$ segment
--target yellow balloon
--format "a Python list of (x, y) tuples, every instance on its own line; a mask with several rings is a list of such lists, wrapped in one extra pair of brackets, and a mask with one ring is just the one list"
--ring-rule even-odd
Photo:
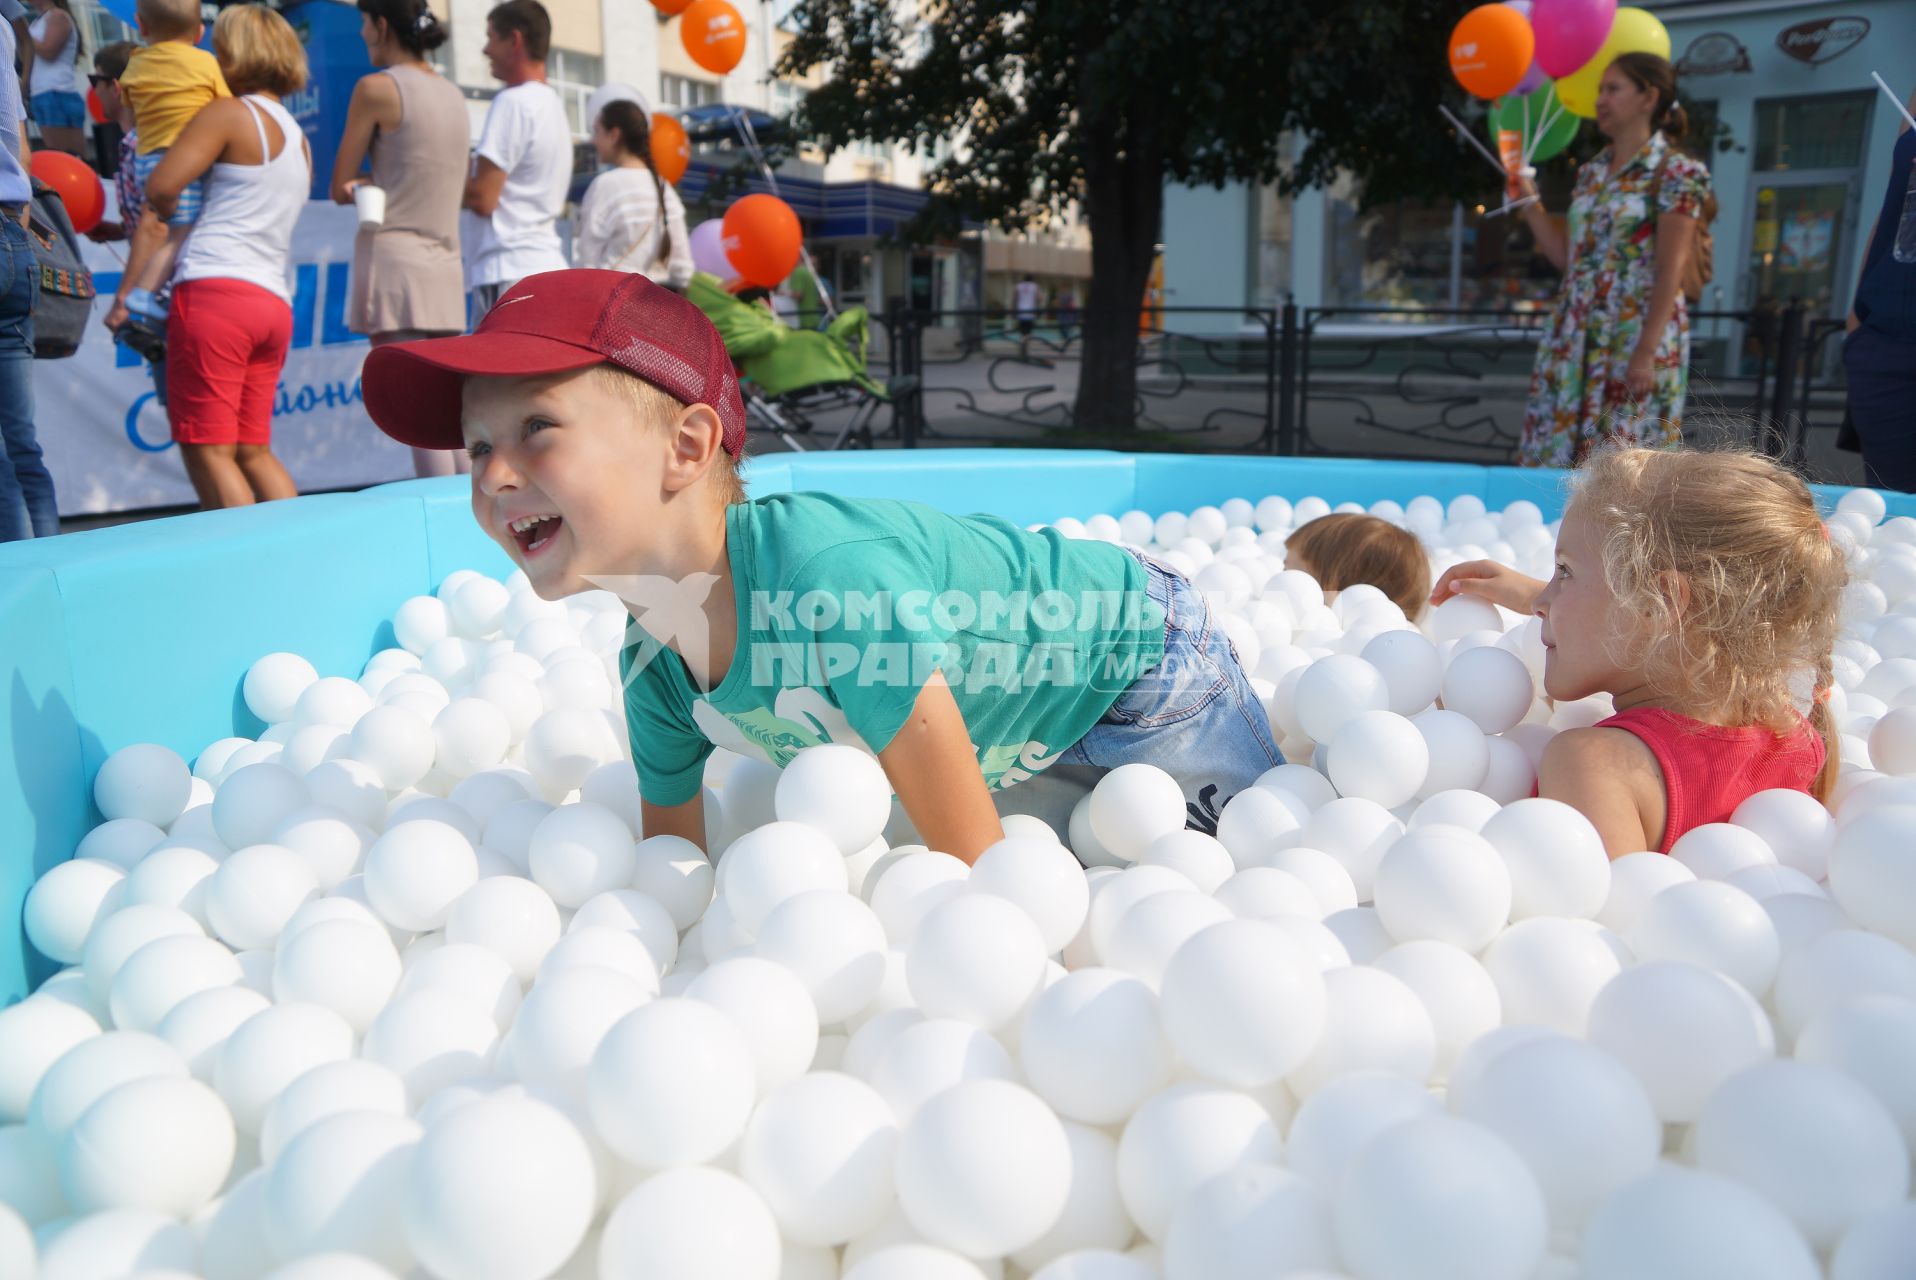
[(1667, 59), (1671, 52), (1671, 41), (1666, 28), (1656, 17), (1642, 9), (1621, 6), (1616, 12), (1611, 32), (1597, 53), (1583, 67), (1555, 82), (1557, 95), (1567, 110), (1582, 118), (1594, 118), (1599, 82), (1612, 61), (1622, 53), (1647, 52)]

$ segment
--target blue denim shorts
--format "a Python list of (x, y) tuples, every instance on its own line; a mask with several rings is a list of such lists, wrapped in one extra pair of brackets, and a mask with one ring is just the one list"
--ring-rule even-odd
[[(203, 204), (204, 177), (189, 183), (181, 192), (174, 213), (164, 221), (168, 227), (190, 227), (197, 221)], [(166, 154), (165, 148), (135, 157), (135, 178), (143, 192), (155, 169)]]
[(83, 128), (85, 119), (85, 101), (77, 91), (57, 90), (32, 94), (29, 103), (33, 120), (43, 127), (68, 128)]
[(1207, 602), (1189, 580), (1148, 556), (1133, 552), (1146, 569), (1148, 595), (1166, 612), (1164, 663), (1129, 686), (1089, 732), (1059, 757), (1058, 763), (1112, 768), (1131, 763), (1150, 763), (1173, 775), (1185, 791), (1190, 827), (1214, 834), (1218, 814), (1226, 801), (1284, 760), (1272, 734), (1267, 715), (1225, 631), (1217, 625)]

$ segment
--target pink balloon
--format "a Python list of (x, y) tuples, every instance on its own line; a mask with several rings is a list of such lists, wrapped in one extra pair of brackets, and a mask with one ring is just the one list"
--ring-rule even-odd
[(689, 245), (696, 270), (715, 275), (721, 280), (729, 280), (737, 274), (724, 252), (722, 220), (714, 218), (699, 224), (689, 234)]
[[(1512, 91), (1513, 95), (1527, 95), (1546, 84), (1548, 79), (1534, 58), (1524, 77)], [(1531, 0), (1503, 0), (1503, 3), (1519, 12), (1527, 21), (1532, 18), (1532, 7)]]
[(1530, 18), (1536, 37), (1534, 66), (1551, 78), (1560, 78), (1576, 71), (1596, 55), (1609, 35), (1616, 14), (1617, 0), (1533, 0)]

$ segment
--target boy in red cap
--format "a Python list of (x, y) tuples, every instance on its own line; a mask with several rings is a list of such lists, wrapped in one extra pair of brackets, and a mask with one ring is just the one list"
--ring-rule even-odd
[(746, 500), (740, 475), (746, 419), (734, 369), (717, 332), (694, 304), (634, 273), (576, 270), (532, 275), (510, 288), (471, 335), (390, 345), (370, 352), (363, 371), (364, 402), (379, 428), (407, 445), (471, 453), (473, 514), (547, 600), (602, 586), (620, 593), (636, 621), (620, 661), (646, 834), (680, 834), (703, 847), (702, 766), (715, 744), (783, 766), (801, 748), (830, 741), (872, 752), (925, 843), (969, 862), (1003, 835), (991, 794), (1061, 762), (1107, 768), (1137, 761), (1159, 765), (1180, 782), (1195, 826), (1209, 831), (1224, 800), (1282, 761), (1263, 711), (1227, 639), (1188, 580), (1117, 545), (1025, 530), (992, 516), (954, 517), (916, 503), (787, 492)]

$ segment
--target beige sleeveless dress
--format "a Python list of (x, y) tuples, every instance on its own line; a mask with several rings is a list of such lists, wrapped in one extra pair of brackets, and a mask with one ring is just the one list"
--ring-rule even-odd
[(371, 147), (371, 180), (387, 192), (385, 222), (377, 228), (360, 227), (355, 244), (348, 326), (356, 333), (460, 333), (466, 328), (464, 280), (458, 231), (460, 207), (469, 164), (470, 122), (461, 89), (440, 75), (403, 65), (379, 72), (392, 77), (400, 94), (403, 116), (397, 129), (377, 131)]

